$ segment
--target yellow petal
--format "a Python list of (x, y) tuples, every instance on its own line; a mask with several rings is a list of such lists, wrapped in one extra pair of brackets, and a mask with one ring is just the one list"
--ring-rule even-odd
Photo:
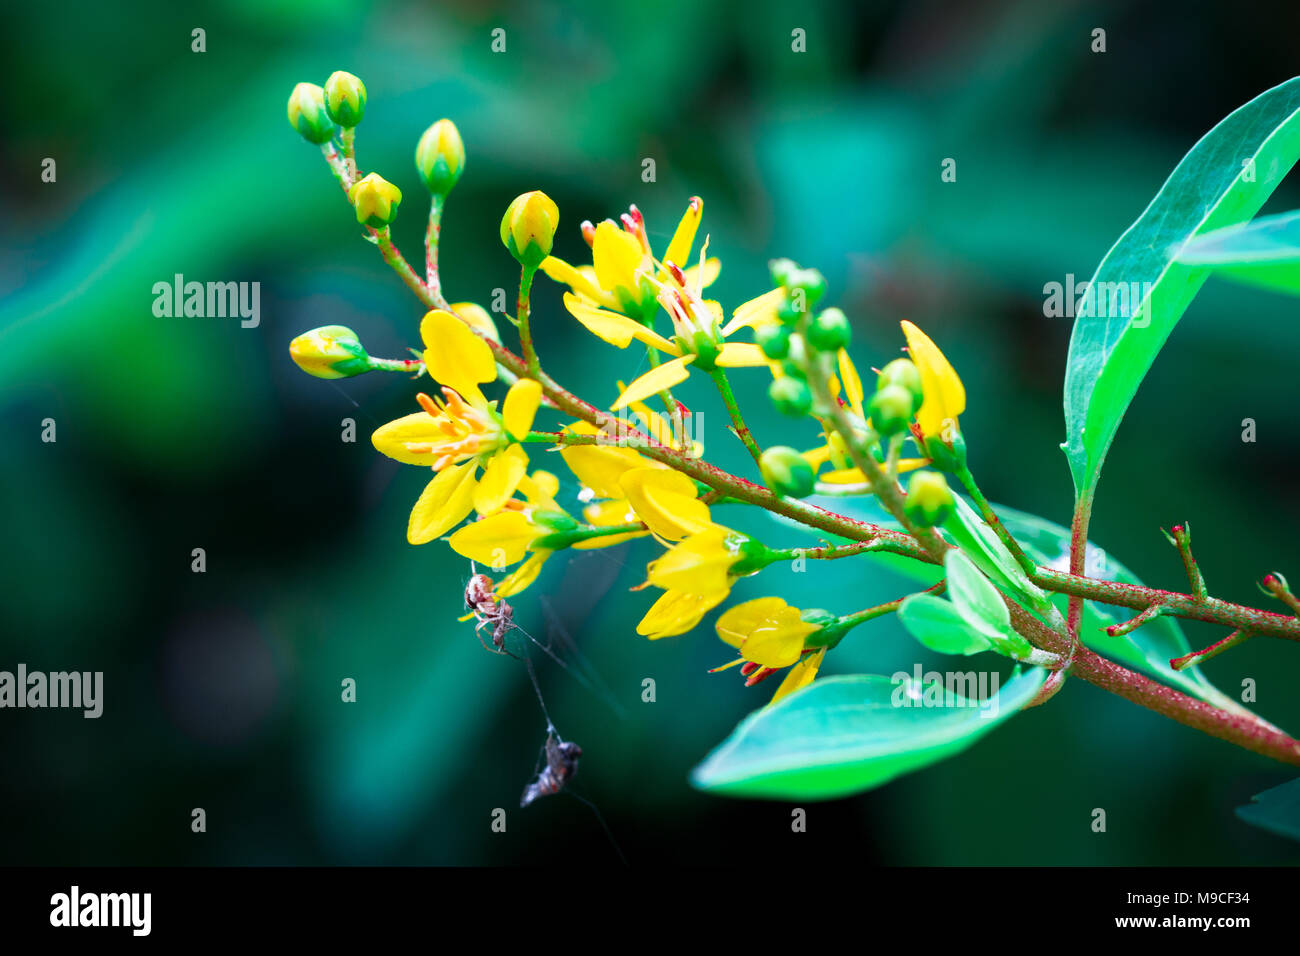
[(638, 285), (636, 272), (642, 265), (644, 251), (639, 241), (607, 219), (597, 225), (593, 243), (593, 263), (600, 286), (605, 290), (611, 292), (620, 287), (636, 292)]
[[(583, 516), (588, 523), (598, 527), (606, 527), (637, 522), (639, 519), (626, 500), (619, 499), (592, 503), (583, 510)], [(649, 532), (643, 529), (622, 534), (597, 537), (575, 543), (572, 547), (576, 549), (595, 549), (607, 547), (635, 538), (646, 536)]]
[(496, 585), (494, 592), (497, 597), (503, 599), (523, 591), (536, 580), (545, 561), (554, 552), (547, 550), (539, 550), (528, 556), (526, 561), (518, 568)]
[(763, 597), (735, 605), (722, 614), (715, 625), (718, 636), (726, 643), (738, 649), (748, 635), (759, 626), (771, 615), (787, 605), (785, 601), (778, 597)]
[(463, 464), (450, 466), (442, 470), (425, 488), (412, 510), (408, 524), (408, 541), (415, 545), (426, 543), (441, 535), (464, 519), (471, 511), (476, 483), (474, 477), (478, 465), (471, 461)]
[(405, 464), (431, 466), (441, 453), (428, 452), (412, 453), (407, 448), (407, 443), (422, 445), (446, 441), (448, 436), (441, 430), (433, 417), (423, 412), (417, 412), (384, 424), (372, 434), (372, 445), (383, 454)]
[(680, 347), (642, 324), (620, 313), (597, 307), (571, 293), (565, 293), (563, 299), (566, 309), (594, 335), (619, 348), (625, 348), (634, 340), (639, 340), (663, 352), (674, 355), (680, 354)]
[(740, 647), (741, 656), (748, 660), (766, 667), (777, 668), (789, 666), (799, 660), (807, 636), (819, 629), (818, 625), (802, 621), (797, 608), (787, 607), (777, 612), (766, 622), (754, 630), (743, 642)]
[(426, 314), (421, 324), (421, 336), (426, 346), (423, 356), (428, 373), (435, 380), (454, 389), (468, 400), (483, 400), (477, 384), (493, 381), (497, 374), (496, 363), (486, 342), (463, 322), (448, 312), (435, 310)]
[(965, 394), (962, 382), (944, 355), (927, 335), (909, 321), (903, 320), (901, 325), (907, 340), (909, 355), (919, 371), (922, 379), (923, 403), (915, 418), (926, 436), (942, 435), (945, 422), (955, 422), (965, 409)]
[(814, 473), (824, 464), (830, 459), (830, 450), (828, 445), (823, 445), (800, 454), (812, 466)]
[(529, 503), (548, 508), (555, 509), (554, 498), (559, 489), (559, 482), (557, 477), (550, 472), (539, 469), (521, 479), (518, 487)]
[(527, 455), (521, 445), (514, 444), (494, 455), (489, 461), (474, 493), (473, 502), (475, 510), (481, 515), (492, 515), (499, 511), (514, 493), (525, 474), (528, 462)]
[(671, 262), (679, 268), (684, 268), (690, 259), (692, 245), (702, 216), (703, 203), (699, 197), (692, 197), (688, 204), (688, 208), (679, 223), (672, 239), (662, 258), (666, 262)]
[(660, 537), (674, 542), (709, 528), (711, 524), (709, 508), (698, 497), (698, 490), (694, 482), (684, 474), (675, 470), (658, 468), (645, 468), (628, 471), (621, 478), (620, 485), (636, 515), (653, 532)]
[(564, 446), (561, 451), (562, 458), (578, 480), (599, 498), (621, 498), (623, 494), (619, 483), (622, 476), (628, 470), (650, 466), (651, 462), (633, 449), (612, 444)]
[(653, 640), (685, 633), (695, 627), (706, 614), (724, 600), (729, 592), (724, 589), (708, 594), (700, 595), (671, 590), (666, 591), (647, 612), (637, 626), (637, 633)]
[(500, 512), (468, 524), (449, 537), (448, 542), (453, 550), (465, 557), (495, 569), (501, 569), (522, 560), (526, 556), (528, 544), (540, 536), (539, 529), (530, 523), (522, 512), (512, 510)]
[(576, 293), (595, 302), (607, 302), (611, 301), (596, 284), (590, 281), (583, 273), (566, 262), (553, 256), (544, 259), (539, 268), (555, 281), (568, 286)]
[(679, 384), (688, 377), (687, 365), (695, 358), (692, 354), (666, 362), (652, 369), (637, 379), (622, 393), (612, 409), (616, 411), (629, 405), (634, 402), (640, 401), (663, 390)]
[(718, 526), (713, 526), (680, 542), (647, 566), (647, 578), (649, 583), (667, 590), (679, 590), (695, 594), (709, 594), (730, 588), (729, 569), (739, 558), (730, 546), (731, 530)]
[(806, 656), (789, 671), (774, 695), (770, 703), (775, 703), (782, 698), (810, 684), (815, 678), (826, 652), (826, 647), (821, 649)]
[(707, 288), (715, 282), (720, 274), (721, 266), (720, 260), (716, 258), (705, 259), (702, 272), (700, 266), (693, 266), (683, 270), (687, 289), (702, 289)]
[(861, 379), (851, 359), (846, 350), (840, 348), (838, 355), (839, 378), (843, 384), (847, 398), (852, 409), (859, 417), (865, 417), (863, 407), (863, 398), (864, 394)]
[(778, 321), (777, 310), (784, 300), (786, 293), (784, 288), (778, 287), (738, 306), (732, 313), (732, 318), (722, 330), (724, 338), (739, 328), (760, 326)]
[(502, 414), (505, 427), (511, 436), (519, 440), (523, 440), (531, 429), (536, 412), (540, 404), (542, 389), (541, 384), (532, 379), (524, 378), (516, 381), (510, 388), (503, 403)]
[(734, 343), (728, 342), (723, 345), (716, 359), (718, 365), (724, 367), (757, 367), (769, 365), (769, 360), (764, 354), (759, 346), (751, 343)]

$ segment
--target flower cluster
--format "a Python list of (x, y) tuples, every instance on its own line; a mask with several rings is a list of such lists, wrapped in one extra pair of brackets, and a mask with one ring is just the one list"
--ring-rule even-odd
[[(954, 502), (941, 471), (965, 466), (958, 420), (966, 405), (962, 383), (939, 349), (916, 325), (901, 323), (909, 356), (885, 363), (869, 396), (849, 351), (852, 323), (840, 308), (816, 308), (828, 291), (821, 274), (784, 259), (772, 263), (772, 286), (730, 309), (705, 294), (722, 270), (702, 232), (704, 202), (693, 196), (666, 247), (653, 249), (642, 213), (634, 205), (615, 219), (579, 225), (591, 262), (574, 264), (552, 254), (561, 211), (538, 189), (518, 196), (503, 212), (500, 241), (522, 269), (516, 314), (503, 316), (519, 330), (520, 354), (505, 348), (493, 317), (477, 305), (445, 302), (436, 268), (441, 209), (465, 166), (465, 149), (454, 123), (441, 118), (419, 137), (414, 165), (431, 198), (426, 277), (417, 276), (386, 235), (403, 198), (399, 188), (373, 172), (363, 176), (356, 163), (354, 132), (366, 109), (365, 87), (351, 74), (336, 73), (323, 88), (299, 83), (289, 102), (289, 123), (308, 141), (320, 145), (364, 228), (426, 307), (412, 360), (372, 359), (350, 329), (329, 325), (294, 338), (289, 350), (296, 364), (317, 377), (336, 378), (376, 371), (403, 371), (432, 381), (412, 398), (418, 409), (376, 429), (371, 440), (381, 454), (433, 474), (411, 509), (406, 538), (414, 546), (444, 538), (456, 553), (505, 575), (494, 586), (497, 598), (518, 594), (537, 580), (549, 556), (563, 550), (601, 548), (647, 537), (661, 550), (647, 562), (643, 587), (657, 592), (634, 631), (653, 640), (687, 633), (727, 599), (737, 581), (802, 551), (773, 547), (729, 526), (718, 512), (750, 503), (772, 508), (823, 491), (889, 494), (906, 503), (898, 518), (915, 529), (931, 528), (945, 522)], [(849, 629), (872, 614), (794, 608), (775, 595), (733, 605), (716, 619), (716, 633), (737, 657), (717, 670), (738, 666), (748, 686), (783, 671), (774, 701), (813, 682), (825, 657)], [(560, 285), (567, 313), (599, 341), (621, 350), (640, 342), (652, 368), (625, 385), (615, 379), (606, 411), (563, 390), (540, 369), (547, 331), (531, 323), (529, 301), (538, 272)], [(765, 488), (704, 465), (674, 442), (672, 424), (683, 407), (671, 394), (694, 370), (715, 381), (737, 436), (746, 443)], [(728, 371), (765, 368), (772, 408), (816, 428), (807, 451), (779, 443), (762, 447), (747, 425), (729, 384)], [(535, 451), (556, 450), (569, 478), (533, 466)], [(646, 430), (633, 431), (612, 414), (627, 407), (639, 412)], [(905, 495), (897, 481), (905, 472), (916, 472)], [(662, 415), (645, 404), (661, 399)]]

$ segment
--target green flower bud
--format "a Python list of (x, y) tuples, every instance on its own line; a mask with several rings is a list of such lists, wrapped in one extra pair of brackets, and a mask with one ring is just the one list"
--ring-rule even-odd
[(881, 389), (889, 385), (896, 385), (906, 388), (912, 395), (915, 407), (919, 409), (923, 401), (922, 381), (919, 370), (911, 360), (904, 358), (899, 358), (888, 363), (880, 372), (877, 382), (877, 388)]
[(846, 316), (839, 308), (829, 308), (820, 313), (809, 325), (806, 332), (806, 340), (814, 349), (825, 352), (836, 352), (849, 344), (851, 337), (851, 326)]
[(787, 326), (778, 324), (759, 326), (755, 331), (755, 340), (766, 357), (773, 360), (783, 359), (789, 354), (791, 331)]
[(788, 374), (774, 380), (769, 387), (769, 397), (778, 411), (787, 415), (798, 417), (808, 414), (812, 406), (813, 397), (807, 382)]
[(926, 437), (925, 450), (934, 467), (949, 473), (956, 473), (966, 466), (967, 450), (964, 438), (959, 430), (953, 429), (951, 442), (944, 442), (942, 435), (931, 435)]
[(881, 436), (889, 437), (906, 431), (914, 413), (913, 397), (907, 389), (897, 385), (888, 385), (877, 391), (870, 402), (868, 410), (872, 425)]
[(400, 190), (377, 173), (370, 173), (352, 185), (347, 196), (354, 206), (358, 223), (377, 229), (387, 226), (395, 220), (402, 197)]
[(355, 333), (347, 327), (335, 325), (318, 328), (302, 334), (291, 341), (289, 348), (291, 358), (302, 370), (315, 377), (326, 379), (335, 379), (354, 376), (371, 370), (370, 359)]
[(747, 535), (738, 533), (729, 540), (729, 544), (738, 558), (729, 568), (729, 573), (738, 576), (745, 576), (758, 572), (772, 563), (775, 558), (771, 550), (761, 542)]
[(326, 109), (324, 90), (315, 84), (299, 83), (294, 88), (288, 102), (288, 118), (292, 127), (308, 141), (319, 145), (330, 141), (336, 132), (336, 128)]
[(799, 269), (793, 260), (786, 258), (780, 258), (770, 261), (769, 266), (771, 276), (774, 286), (788, 286), (790, 276)]
[(764, 481), (772, 491), (779, 495), (800, 498), (806, 497), (814, 492), (815, 476), (812, 466), (797, 450), (788, 446), (773, 446), (762, 453), (759, 464)]
[(810, 310), (825, 293), (827, 289), (827, 281), (819, 271), (814, 269), (798, 269), (789, 276), (788, 286), (791, 290), (802, 289), (805, 294), (806, 308)]
[(786, 359), (781, 362), (781, 367), (783, 374), (801, 381), (806, 381), (806, 373), (799, 363), (792, 359)]
[(432, 194), (445, 197), (458, 182), (465, 164), (465, 151), (458, 129), (451, 120), (443, 118), (429, 127), (420, 138), (415, 155), (416, 166), (425, 184)]
[(365, 111), (367, 96), (365, 87), (361, 80), (353, 74), (343, 71), (336, 71), (328, 79), (324, 88), (324, 99), (326, 109), (330, 118), (342, 128), (353, 128), (361, 122)]
[(505, 246), (522, 266), (536, 269), (550, 254), (559, 219), (558, 206), (542, 191), (533, 191), (521, 195), (511, 202), (501, 222), (500, 237)]
[(915, 525), (922, 527), (932, 527), (943, 524), (954, 511), (954, 499), (946, 481), (940, 473), (932, 471), (921, 471), (913, 474), (908, 487), (908, 494), (905, 504), (905, 514)]

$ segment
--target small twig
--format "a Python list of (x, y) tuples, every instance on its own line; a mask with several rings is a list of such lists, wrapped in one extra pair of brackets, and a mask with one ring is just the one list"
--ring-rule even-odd
[(1300, 616), (1300, 600), (1290, 590), (1286, 580), (1280, 573), (1272, 573), (1264, 578), (1262, 584), (1263, 589), (1269, 594), (1288, 606), (1296, 615)]
[(1192, 553), (1190, 538), (1190, 524), (1174, 525), (1170, 532), (1165, 533), (1167, 539), (1177, 549), (1182, 560), (1190, 583), (1193, 596), (1198, 600), (1207, 600), (1208, 593), (1203, 576)]
[(1170, 666), (1176, 671), (1181, 671), (1188, 667), (1195, 666), (1218, 655), (1223, 652), (1244, 642), (1254, 635), (1249, 631), (1240, 628), (1221, 640), (1201, 650), (1170, 660)]
[(1157, 603), (1151, 605), (1126, 622), (1109, 626), (1104, 629), (1109, 636), (1122, 636), (1128, 634), (1164, 613), (1166, 608), (1164, 604)]

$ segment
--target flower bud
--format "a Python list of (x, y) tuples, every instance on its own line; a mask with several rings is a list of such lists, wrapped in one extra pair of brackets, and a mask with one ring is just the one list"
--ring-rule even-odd
[(760, 469), (764, 480), (770, 489), (779, 495), (802, 498), (813, 493), (815, 482), (815, 476), (811, 464), (795, 449), (788, 446), (774, 446), (765, 450), (760, 457)]
[(291, 358), (302, 370), (315, 377), (326, 379), (334, 379), (354, 376), (371, 370), (370, 359), (355, 333), (347, 327), (336, 325), (318, 328), (302, 334), (291, 341), (289, 348)]
[(873, 428), (882, 436), (889, 437), (907, 430), (914, 412), (913, 397), (909, 391), (901, 386), (889, 384), (876, 392), (870, 403), (868, 411)]
[(920, 471), (914, 473), (909, 483), (905, 509), (906, 516), (916, 525), (922, 527), (932, 527), (943, 524), (953, 512), (954, 506), (953, 496), (943, 476), (935, 471)]
[(780, 360), (789, 356), (790, 348), (791, 330), (786, 326), (778, 324), (772, 324), (758, 327), (755, 331), (755, 340), (766, 357), (772, 360)]
[(788, 278), (788, 287), (792, 292), (796, 290), (803, 290), (807, 309), (810, 310), (825, 293), (827, 289), (827, 281), (819, 271), (814, 269), (799, 269), (792, 272)]
[(851, 337), (851, 329), (849, 321), (843, 311), (837, 308), (829, 308), (817, 315), (809, 325), (805, 337), (807, 341), (814, 349), (824, 352), (836, 352), (849, 344)]
[(793, 260), (786, 258), (771, 260), (769, 267), (772, 280), (775, 286), (786, 286), (791, 275), (798, 270), (798, 266)]
[(308, 141), (317, 144), (329, 143), (337, 129), (326, 110), (324, 90), (315, 84), (299, 83), (294, 88), (288, 102), (288, 118), (292, 127)]
[(536, 268), (551, 252), (553, 240), (559, 221), (559, 211), (553, 200), (541, 191), (533, 191), (521, 195), (511, 202), (502, 219), (500, 230), (500, 236), (503, 243), (513, 256), (526, 268)]
[(798, 417), (808, 414), (811, 409), (813, 399), (811, 391), (807, 383), (801, 379), (790, 375), (785, 375), (774, 380), (769, 387), (769, 397), (778, 411), (787, 415)]
[(889, 385), (897, 385), (905, 388), (911, 393), (915, 407), (919, 409), (923, 401), (922, 379), (919, 371), (911, 360), (904, 358), (899, 358), (888, 363), (880, 372), (877, 382), (877, 388), (881, 389)]
[(353, 128), (361, 122), (365, 111), (367, 96), (365, 87), (361, 80), (353, 74), (343, 71), (336, 71), (328, 79), (324, 88), (324, 99), (326, 109), (330, 118), (342, 128)]
[(445, 197), (458, 182), (465, 164), (465, 151), (458, 129), (451, 120), (443, 118), (429, 127), (420, 138), (415, 155), (416, 166), (426, 186), (432, 194)]
[(943, 471), (956, 474), (966, 466), (967, 456), (966, 443), (959, 429), (953, 428), (950, 433), (950, 440), (945, 441), (942, 434), (926, 436), (925, 443), (925, 452), (932, 461), (933, 466)]
[(355, 208), (358, 222), (377, 229), (387, 226), (395, 220), (402, 197), (399, 189), (375, 173), (370, 173), (353, 185), (349, 191), (348, 196)]

